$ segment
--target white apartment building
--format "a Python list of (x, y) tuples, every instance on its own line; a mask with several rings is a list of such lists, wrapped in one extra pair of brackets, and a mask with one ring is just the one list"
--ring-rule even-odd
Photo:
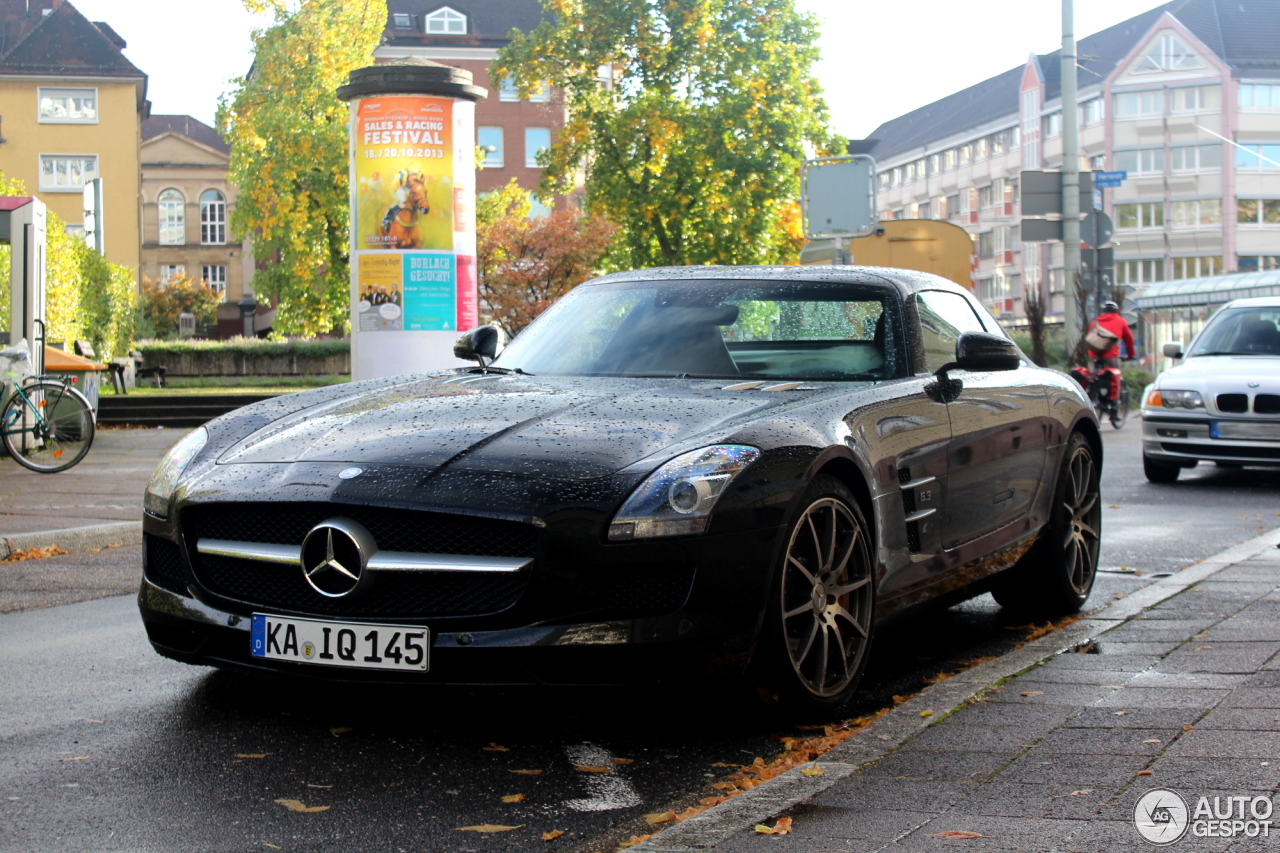
[[(1081, 169), (1129, 172), (1123, 186), (1103, 192), (1103, 208), (1113, 217), (1117, 283), (1144, 287), (1150, 283), (1280, 267), (1280, 3), (1275, 0), (1175, 0), (1078, 42), (1078, 111)], [(1039, 287), (1051, 316), (1063, 314), (1065, 299), (1061, 243), (1020, 243), (1020, 171), (1062, 167), (1060, 57), (1031, 55), (1025, 64), (881, 125), (869, 139), (851, 143), (850, 153), (870, 153), (877, 160), (880, 219), (933, 218), (959, 223), (974, 237), (973, 283), (978, 296), (996, 313), (1016, 326), (1023, 317), (1024, 293)]]

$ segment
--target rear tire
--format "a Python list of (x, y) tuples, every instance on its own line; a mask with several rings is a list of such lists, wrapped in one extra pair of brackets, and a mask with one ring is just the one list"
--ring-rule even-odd
[(1111, 425), (1117, 430), (1123, 427), (1129, 414), (1129, 395), (1127, 386), (1122, 383), (1118, 399), (1114, 402), (1110, 416)]
[(1078, 612), (1090, 594), (1096, 574), (1100, 540), (1101, 509), (1098, 468), (1093, 448), (1083, 434), (1074, 433), (1068, 442), (1054, 488), (1053, 502), (1048, 521), (1031, 550), (1012, 568), (995, 578), (991, 594), (1002, 607), (1037, 615), (1052, 616)]
[(872, 642), (875, 601), (875, 570), (870, 528), (851, 492), (837, 479), (822, 475), (816, 477), (801, 499), (787, 531), (779, 566), (774, 569), (757, 663), (757, 674), (788, 711), (800, 717), (830, 719), (838, 716), (849, 706), (866, 665)]
[[(17, 462), (30, 470), (42, 473), (55, 473), (66, 470), (78, 463), (88, 452), (94, 439), (96, 426), (92, 408), (84, 396), (71, 387), (52, 381), (37, 381), (21, 388), (26, 400), (14, 393), (0, 414), (0, 434), (7, 452)], [(40, 420), (36, 420), (35, 412), (39, 412)]]
[(1170, 484), (1176, 482), (1182, 467), (1177, 463), (1168, 463), (1156, 460), (1144, 454), (1143, 459), (1143, 471), (1149, 482), (1160, 484)]

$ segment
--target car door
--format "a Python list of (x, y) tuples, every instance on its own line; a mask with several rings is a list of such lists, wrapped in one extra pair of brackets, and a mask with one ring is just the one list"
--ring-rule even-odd
[[(947, 493), (941, 521), (942, 546), (948, 551), (980, 538), (1005, 530), (986, 543), (992, 549), (1025, 533), (1018, 523), (1024, 521), (1040, 488), (1046, 460), (1048, 405), (1044, 389), (1027, 368), (1008, 371), (976, 372), (949, 370), (949, 378), (958, 382), (947, 396), (951, 435), (946, 467)], [(961, 333), (972, 331), (1002, 334), (991, 319), (986, 324), (967, 298), (955, 292), (926, 290), (916, 293), (916, 306), (920, 327), (924, 365), (931, 373), (955, 357), (955, 344)]]

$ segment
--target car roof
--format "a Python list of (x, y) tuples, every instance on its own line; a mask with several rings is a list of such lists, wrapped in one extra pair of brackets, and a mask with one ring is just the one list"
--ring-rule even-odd
[(1273, 307), (1280, 308), (1280, 296), (1264, 296), (1260, 297), (1252, 297), (1236, 299), (1229, 302), (1222, 306), (1224, 308), (1249, 308), (1247, 307), (1260, 308)]
[(638, 281), (656, 283), (716, 279), (726, 280), (761, 279), (773, 282), (788, 281), (811, 283), (891, 285), (903, 296), (922, 290), (946, 290), (971, 296), (967, 289), (937, 275), (917, 271), (883, 267), (814, 265), (809, 266), (757, 265), (702, 265), (700, 266), (659, 267), (616, 272), (591, 280), (582, 286)]

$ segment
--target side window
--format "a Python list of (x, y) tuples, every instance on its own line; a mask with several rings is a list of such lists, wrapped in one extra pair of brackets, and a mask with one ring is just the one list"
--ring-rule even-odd
[(925, 369), (931, 373), (944, 365), (955, 360), (957, 340), (962, 333), (971, 331), (982, 332), (987, 331), (967, 300), (960, 295), (943, 291), (921, 291), (916, 297)]

